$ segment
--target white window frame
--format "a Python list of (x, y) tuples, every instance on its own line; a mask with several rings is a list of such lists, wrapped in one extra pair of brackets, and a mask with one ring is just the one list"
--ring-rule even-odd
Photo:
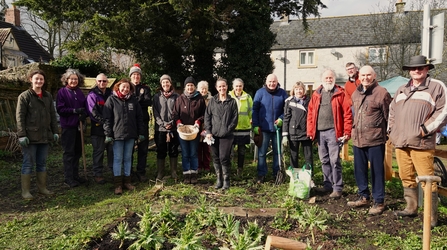
[[(299, 52), (299, 66), (302, 67), (311, 67), (315, 66), (315, 50), (302, 50), (300, 51)], [(305, 59), (303, 63), (302, 59), (302, 55), (305, 54)], [(309, 62), (309, 58), (312, 58), (312, 62)], [(312, 56), (311, 57), (308, 55), (312, 54)]]
[(368, 50), (368, 57), (367, 55), (368, 60), (368, 64), (373, 65), (378, 65), (385, 64), (387, 63), (388, 53), (388, 49), (386, 46), (383, 46), (379, 47), (369, 47)]

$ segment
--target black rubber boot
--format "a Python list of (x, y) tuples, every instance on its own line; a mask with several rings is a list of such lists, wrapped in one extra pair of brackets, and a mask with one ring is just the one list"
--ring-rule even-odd
[(215, 171), (216, 175), (216, 182), (215, 189), (219, 189), (222, 188), (223, 184), (223, 179), (222, 170), (220, 165), (214, 164)]
[(230, 170), (231, 166), (222, 166), (223, 180), (223, 184), (222, 189), (226, 190), (229, 189), (230, 185)]

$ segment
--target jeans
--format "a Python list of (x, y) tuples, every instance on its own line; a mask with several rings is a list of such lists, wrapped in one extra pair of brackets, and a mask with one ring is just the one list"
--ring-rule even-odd
[(107, 165), (109, 168), (113, 168), (113, 147), (111, 143), (107, 144), (103, 141), (105, 141), (105, 136), (101, 136), (93, 135), (91, 137), (91, 141), (93, 149), (92, 157), (93, 159), (93, 170), (94, 176), (102, 176), (103, 171), (103, 167), (104, 151), (107, 151)]
[(358, 191), (359, 195), (368, 199), (370, 198), (370, 191), (368, 187), (368, 160), (370, 163), (372, 194), (375, 203), (381, 204), (384, 202), (385, 192), (385, 177), (384, 164), (385, 144), (380, 145), (360, 148), (353, 146), (354, 158), (354, 174), (357, 185), (359, 190)]
[(131, 172), (132, 152), (134, 146), (135, 140), (136, 139), (128, 139), (126, 140), (117, 140), (113, 142), (113, 150), (114, 154), (113, 170), (114, 176), (120, 176), (122, 175), (121, 170), (124, 164), (124, 176), (130, 176)]
[(49, 144), (30, 144), (26, 147), (22, 147), (23, 161), (22, 165), (21, 174), (32, 174), (34, 165), (36, 166), (36, 172), (45, 172), (46, 170), (46, 166), (45, 168), (47, 156), (48, 154)]
[(340, 160), (340, 149), (337, 141), (336, 134), (334, 129), (329, 129), (322, 131), (317, 131), (317, 135), (318, 149), (319, 157), (322, 165), (323, 179), (323, 184), (325, 189), (330, 190), (341, 192), (343, 188), (342, 172), (342, 168)]
[(278, 153), (280, 149), (279, 147), (278, 149), (278, 142), (277, 137), (275, 132), (262, 132), (263, 134), (263, 141), (261, 147), (259, 148), (258, 155), (258, 159), (257, 172), (258, 176), (266, 176), (268, 172), (268, 170), (266, 160), (266, 156), (270, 141), (272, 141), (273, 155), (273, 174), (275, 177), (279, 169), (279, 162)]
[(74, 179), (79, 177), (79, 161), (82, 155), (82, 151), (81, 138), (80, 131), (76, 128), (62, 128), (61, 139), (61, 144), (64, 151), (63, 156), (64, 171), (65, 181), (68, 183), (72, 182)]
[(186, 174), (193, 173), (197, 173), (198, 165), (198, 156), (197, 156), (199, 140), (200, 139), (199, 134), (194, 140), (188, 141), (179, 138), (179, 140), (182, 152), (182, 165), (183, 173)]

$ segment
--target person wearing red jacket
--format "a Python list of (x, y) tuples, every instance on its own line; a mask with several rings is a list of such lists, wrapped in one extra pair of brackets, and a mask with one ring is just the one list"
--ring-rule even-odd
[(318, 145), (318, 150), (319, 156), (322, 166), (324, 180), (323, 183), (323, 188), (316, 190), (325, 193), (333, 192), (330, 195), (331, 198), (337, 199), (342, 196), (343, 183), (342, 176), (342, 168), (340, 160), (340, 150), (339, 143), (348, 141), (351, 135), (352, 121), (352, 114), (348, 99), (343, 88), (335, 84), (335, 73), (331, 70), (325, 70), (322, 75), (322, 83), (320, 87), (316, 89), (312, 95), (308, 108), (307, 129), (307, 136), (312, 140), (316, 140)]
[(360, 79), (359, 81), (358, 67), (352, 62), (348, 62), (346, 65), (346, 71), (348, 75), (348, 79), (345, 84), (344, 86), (346, 95), (348, 99), (349, 105), (352, 106), (352, 95), (361, 83)]

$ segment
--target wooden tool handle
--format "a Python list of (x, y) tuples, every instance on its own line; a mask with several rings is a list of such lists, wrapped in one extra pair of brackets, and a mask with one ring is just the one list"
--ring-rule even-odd
[(267, 238), (265, 246), (265, 250), (270, 250), (270, 247), (275, 247), (280, 248), (284, 250), (305, 250), (307, 246), (305, 243), (290, 239), (276, 236), (269, 235)]

